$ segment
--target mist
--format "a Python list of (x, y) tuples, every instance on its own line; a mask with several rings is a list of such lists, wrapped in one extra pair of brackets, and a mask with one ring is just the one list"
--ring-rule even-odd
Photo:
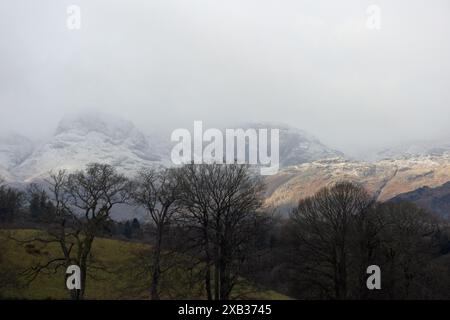
[[(201, 120), (210, 128), (250, 121), (272, 121), (283, 122), (311, 132), (327, 145), (351, 154), (360, 154), (370, 150), (419, 140), (450, 139), (450, 89), (450, 2), (443, 0), (386, 1), (262, 0), (227, 1), (183, 0), (116, 1), (4, 0), (0, 2), (0, 132), (14, 131), (37, 139), (53, 133), (60, 118), (64, 115), (94, 110), (112, 114), (131, 120), (144, 132), (163, 129), (191, 128), (194, 120)], [(71, 30), (66, 26), (68, 5), (77, 5), (81, 10), (81, 30)], [(382, 10), (380, 30), (367, 29), (367, 7), (374, 4)]]

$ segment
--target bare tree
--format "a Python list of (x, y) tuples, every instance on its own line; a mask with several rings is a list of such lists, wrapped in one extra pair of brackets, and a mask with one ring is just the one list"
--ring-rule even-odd
[[(65, 170), (61, 170), (55, 173), (50, 171), (50, 177), (46, 181), (49, 190), (41, 189), (38, 185), (34, 184), (29, 187), (30, 201), (37, 195), (41, 198), (44, 193), (48, 197), (48, 201), (52, 204), (52, 210), (44, 215), (40, 217), (40, 222), (45, 224), (45, 234), (34, 236), (29, 239), (18, 239), (14, 238), (14, 240), (25, 246), (36, 245), (43, 247), (54, 244), (60, 249), (60, 255), (36, 264), (24, 270), (21, 275), (25, 280), (27, 284), (31, 283), (41, 274), (56, 274), (61, 268), (65, 269), (72, 264), (78, 264), (76, 257), (78, 245), (82, 243), (81, 237), (82, 227), (82, 222), (77, 215), (74, 215), (71, 211), (68, 204), (68, 195), (66, 190), (68, 179), (68, 175)], [(72, 290), (70, 293), (70, 299), (80, 299), (80, 291)], [(65, 284), (66, 276), (64, 276), (64, 286)]]
[(205, 266), (204, 278), (206, 294), (208, 299), (229, 299), (232, 290), (238, 280), (240, 268), (248, 253), (247, 248), (248, 240), (255, 222), (256, 212), (261, 204), (263, 185), (259, 179), (251, 174), (248, 166), (235, 164), (230, 165), (216, 164), (189, 164), (178, 170), (177, 174), (180, 185), (180, 202), (184, 210), (181, 217), (185, 226), (190, 229), (191, 242), (200, 247), (203, 253), (202, 259)]
[(33, 238), (28, 240), (17, 240), (24, 244), (37, 242), (46, 245), (52, 243), (57, 243), (60, 249), (61, 254), (43, 263), (38, 264), (24, 271), (23, 275), (31, 282), (41, 273), (55, 273), (62, 267), (66, 267), (71, 264), (75, 264), (80, 267), (81, 275), (81, 290), (71, 292), (71, 299), (84, 299), (86, 284), (86, 277), (88, 272), (89, 260), (94, 239), (101, 233), (109, 221), (112, 208), (117, 205), (127, 203), (131, 198), (132, 184), (127, 178), (120, 174), (110, 165), (94, 163), (88, 165), (85, 170), (67, 174), (64, 170), (52, 175), (49, 181), (51, 198), (54, 208), (54, 213), (49, 219), (47, 236)]
[(359, 216), (364, 215), (372, 201), (362, 187), (348, 182), (340, 182), (331, 187), (326, 187), (322, 189), (314, 196), (301, 200), (291, 216), (292, 222), (292, 236), (296, 245), (294, 257), (299, 260), (301, 268), (297, 274), (302, 275), (303, 286), (313, 288), (317, 294), (327, 298), (344, 299), (349, 297), (349, 266), (352, 255), (353, 238), (355, 230), (355, 222)]
[[(291, 247), (290, 256), (292, 289), (295, 296), (305, 298), (348, 299), (388, 298), (393, 299), (424, 299), (432, 297), (445, 297), (449, 285), (435, 279), (444, 277), (438, 258), (440, 226), (445, 228), (446, 224), (429, 213), (410, 203), (375, 203), (360, 186), (347, 182), (321, 189), (316, 195), (300, 201), (298, 206), (291, 215), (290, 224), (288, 228)], [(369, 265), (378, 265), (383, 271), (383, 290), (367, 290), (366, 281), (367, 277), (366, 270)], [(433, 270), (436, 274), (431, 276), (428, 270)]]
[(379, 237), (379, 250), (378, 248), (379, 263), (383, 269), (389, 271), (385, 273), (384, 279), (386, 296), (391, 299), (399, 298), (408, 299), (422, 299), (432, 297), (434, 290), (426, 285), (427, 269), (430, 263), (437, 254), (437, 244), (435, 236), (439, 229), (439, 220), (434, 216), (413, 204), (409, 203), (401, 203), (397, 204), (389, 203), (378, 205), (378, 211), (382, 218), (383, 225)]
[(179, 189), (177, 180), (173, 169), (165, 169), (159, 172), (149, 169), (141, 171), (136, 180), (136, 188), (133, 197), (136, 202), (145, 208), (148, 213), (150, 218), (156, 229), (156, 241), (153, 249), (152, 270), (152, 281), (150, 291), (151, 298), (154, 300), (160, 300), (159, 289), (159, 284), (161, 273), (161, 263), (163, 243), (166, 228), (172, 221), (173, 216), (178, 210), (178, 206), (177, 201)]
[(110, 218), (110, 214), (113, 207), (119, 204), (124, 204), (129, 202), (131, 196), (132, 186), (131, 182), (124, 176), (117, 173), (115, 169), (110, 165), (94, 163), (87, 166), (86, 171), (79, 171), (69, 175), (67, 181), (65, 191), (67, 195), (68, 202), (67, 209), (73, 216), (81, 216), (82, 221), (81, 228), (82, 237), (78, 245), (78, 254), (77, 259), (81, 272), (81, 282), (80, 299), (84, 297), (88, 263), (88, 259), (91, 252), (93, 242), (95, 238), (102, 230)]

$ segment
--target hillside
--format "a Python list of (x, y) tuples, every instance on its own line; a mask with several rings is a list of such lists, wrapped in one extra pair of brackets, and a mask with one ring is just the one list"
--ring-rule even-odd
[(423, 208), (447, 218), (450, 218), (450, 181), (440, 186), (433, 188), (427, 187), (423, 187), (413, 191), (407, 193), (401, 194), (390, 200), (393, 202), (403, 202), (405, 201), (412, 202)]
[[(92, 254), (92, 258), (97, 268), (91, 270), (91, 275), (87, 282), (86, 299), (148, 299), (149, 295), (148, 290), (151, 275), (143, 268), (142, 260), (151, 255), (151, 249), (148, 245), (111, 239), (98, 238), (94, 241)], [(44, 248), (38, 245), (20, 245), (9, 237), (17, 239), (29, 239), (38, 235), (42, 236), (44, 232), (35, 230), (0, 230), (0, 281), (3, 274), (12, 279), (19, 272), (37, 263), (46, 261), (57, 256), (58, 249), (55, 245)], [(68, 299), (68, 292), (65, 286), (62, 268), (53, 273), (38, 276), (29, 286), (25, 286), (23, 281), (2, 288), (0, 283), (0, 297), (8, 299)], [(179, 268), (174, 269), (163, 276), (162, 283), (164, 288), (163, 299), (181, 299), (192, 298), (203, 299), (201, 286), (196, 285), (192, 286), (189, 281), (188, 274)], [(287, 297), (270, 290), (260, 290), (244, 284), (234, 290), (234, 297), (253, 299), (287, 299)], [(177, 259), (179, 263), (183, 263), (184, 259), (192, 261), (192, 257), (184, 257), (180, 255)]]
[(450, 181), (450, 152), (442, 155), (431, 155), (414, 157), (402, 159), (386, 159), (375, 162), (350, 161), (340, 158), (312, 162), (283, 169), (277, 174), (266, 178), (267, 189), (266, 200), (266, 206), (280, 208), (285, 212), (296, 205), (299, 199), (312, 195), (324, 186), (340, 181), (347, 180), (362, 184), (374, 197), (381, 201), (386, 201), (400, 194), (415, 190), (424, 186), (435, 187)]

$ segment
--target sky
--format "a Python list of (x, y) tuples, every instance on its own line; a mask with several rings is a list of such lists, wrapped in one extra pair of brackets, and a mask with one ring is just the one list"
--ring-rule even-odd
[[(201, 120), (209, 127), (220, 127), (253, 121), (276, 121), (295, 126), (314, 134), (325, 144), (350, 154), (359, 154), (370, 150), (417, 140), (450, 139), (450, 2), (446, 0), (372, 0), (145, 0), (0, 0), (0, 132), (14, 131), (37, 139), (51, 134), (63, 115), (93, 110), (109, 113), (131, 120), (144, 132), (162, 129), (192, 128), (194, 120)], [(72, 30), (67, 27), (67, 8), (70, 4), (80, 7), (81, 29)], [(366, 11), (371, 4), (379, 7), (380, 29), (367, 28), (367, 19), (374, 16)]]

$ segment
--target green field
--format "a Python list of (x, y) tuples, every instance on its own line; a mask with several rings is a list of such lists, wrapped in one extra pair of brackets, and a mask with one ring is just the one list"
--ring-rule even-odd
[[(151, 253), (151, 247), (146, 244), (101, 238), (94, 240), (91, 259), (96, 267), (90, 270), (86, 286), (86, 299), (149, 299), (150, 272), (146, 264)], [(18, 280), (7, 285), (0, 285), (0, 298), (5, 299), (68, 299), (69, 295), (65, 285), (63, 268), (39, 275), (35, 280), (28, 285), (19, 275), (25, 269), (58, 256), (60, 251), (55, 243), (45, 246), (38, 243), (23, 245), (12, 239), (30, 239), (38, 235), (45, 236), (44, 231), (32, 230), (0, 230), (0, 275)], [(162, 292), (160, 296), (164, 299), (204, 299), (203, 290), (198, 281), (193, 281), (192, 275), (181, 267), (175, 267), (164, 273), (161, 283)], [(247, 284), (243, 281), (233, 292), (234, 298), (257, 299), (287, 299), (288, 297), (270, 290), (261, 290)], [(184, 262), (183, 259), (193, 259), (177, 254), (177, 265), (182, 266)]]

